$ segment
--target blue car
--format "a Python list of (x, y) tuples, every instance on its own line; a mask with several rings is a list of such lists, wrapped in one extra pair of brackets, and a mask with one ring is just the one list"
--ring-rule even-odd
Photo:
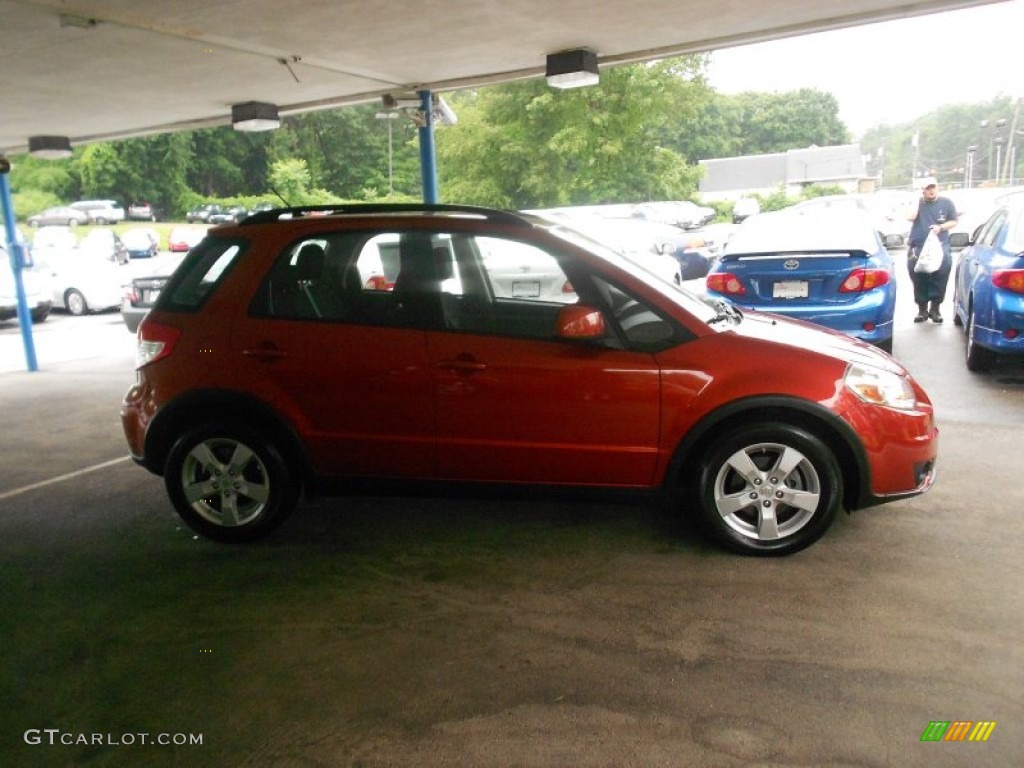
[[(961, 252), (956, 266), (954, 288), (954, 323), (966, 330), (966, 365), (971, 372), (983, 372), (991, 369), (1002, 355), (1024, 355), (1024, 201), (1019, 194), (999, 207), (968, 241), (967, 246)], [(950, 239), (954, 246), (960, 244)]]
[(896, 290), (894, 267), (888, 248), (899, 245), (897, 237), (883, 237), (861, 213), (849, 210), (809, 209), (805, 211), (789, 210), (758, 214), (747, 218), (732, 236), (705, 280), (710, 297), (720, 297), (742, 308), (771, 312), (814, 323), (845, 333), (892, 352)]

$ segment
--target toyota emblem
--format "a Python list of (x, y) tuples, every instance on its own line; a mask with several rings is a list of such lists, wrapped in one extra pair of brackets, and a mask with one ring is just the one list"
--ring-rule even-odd
[(786, 260), (783, 265), (786, 270), (795, 270), (799, 268), (799, 261), (794, 259)]

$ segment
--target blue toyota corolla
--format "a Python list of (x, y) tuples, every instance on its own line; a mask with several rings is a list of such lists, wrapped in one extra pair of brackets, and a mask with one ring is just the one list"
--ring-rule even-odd
[(954, 287), (954, 324), (964, 326), (966, 333), (966, 364), (968, 369), (975, 372), (987, 371), (994, 366), (1000, 355), (1024, 355), (1024, 199), (1024, 195), (1018, 195), (1007, 199), (974, 234), (968, 246), (961, 252), (956, 268)]
[[(772, 312), (822, 325), (863, 340), (891, 352), (896, 294), (896, 282), (886, 240), (874, 229), (867, 218), (857, 212), (825, 210), (783, 211), (759, 214), (744, 221), (725, 246), (723, 253), (706, 278), (708, 295), (722, 297), (742, 308)], [(894, 238), (888, 245), (898, 245)]]

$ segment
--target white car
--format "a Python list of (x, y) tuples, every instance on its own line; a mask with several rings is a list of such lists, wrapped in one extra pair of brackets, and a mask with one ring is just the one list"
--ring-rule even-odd
[(640, 218), (620, 218), (599, 216), (586, 211), (581, 212), (570, 209), (554, 209), (533, 211), (538, 215), (563, 224), (582, 233), (597, 242), (612, 249), (670, 283), (680, 286), (682, 279), (679, 262), (673, 255), (682, 241), (691, 238), (674, 225), (656, 223)]
[[(22, 281), (32, 322), (41, 323), (48, 317), (52, 304), (45, 285), (45, 275), (30, 267), (21, 269)], [(15, 279), (5, 244), (0, 243), (0, 322), (17, 317), (18, 302)]]
[(49, 280), (53, 306), (63, 309), (73, 315), (83, 315), (104, 310), (120, 307), (124, 291), (123, 286), (131, 281), (131, 276), (124, 266), (101, 256), (94, 255), (74, 249), (70, 251), (52, 251), (35, 255), (36, 270), (42, 272)]
[(86, 213), (93, 224), (112, 224), (124, 221), (126, 216), (124, 208), (117, 202), (113, 200), (87, 200), (73, 202), (70, 207)]

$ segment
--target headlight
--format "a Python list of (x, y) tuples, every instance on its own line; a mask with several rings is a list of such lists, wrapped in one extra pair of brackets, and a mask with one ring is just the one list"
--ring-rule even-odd
[(847, 388), (865, 402), (903, 410), (913, 410), (916, 406), (916, 396), (908, 378), (885, 370), (858, 364), (851, 364), (846, 371), (844, 382)]

